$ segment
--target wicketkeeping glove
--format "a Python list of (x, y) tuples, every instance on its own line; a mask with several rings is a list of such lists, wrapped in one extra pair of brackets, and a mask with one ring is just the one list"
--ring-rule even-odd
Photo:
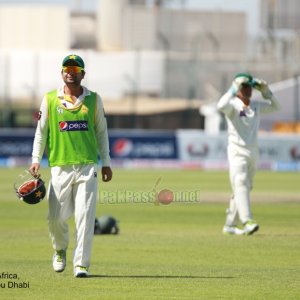
[(255, 78), (254, 81), (254, 88), (261, 92), (262, 96), (266, 99), (270, 99), (272, 96), (273, 95), (271, 91), (268, 86), (267, 82), (263, 80)]

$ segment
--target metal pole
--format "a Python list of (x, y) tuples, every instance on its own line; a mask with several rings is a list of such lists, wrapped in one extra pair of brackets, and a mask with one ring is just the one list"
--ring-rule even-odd
[(10, 55), (8, 52), (4, 57), (4, 79), (3, 77), (4, 82), (3, 87), (4, 85), (4, 101), (6, 108), (2, 111), (4, 111), (3, 118), (3, 126), (6, 127), (13, 127), (15, 124), (14, 116), (12, 108), (11, 98), (10, 89)]
[(135, 53), (134, 66), (134, 74), (135, 80), (134, 78), (135, 84), (135, 86), (132, 101), (133, 99), (133, 127), (136, 128), (138, 127), (138, 118), (137, 109), (139, 93), (140, 85), (141, 57), (140, 49), (136, 49)]
[(296, 123), (299, 122), (299, 74), (296, 74), (294, 77), (295, 84), (294, 85), (294, 120)]

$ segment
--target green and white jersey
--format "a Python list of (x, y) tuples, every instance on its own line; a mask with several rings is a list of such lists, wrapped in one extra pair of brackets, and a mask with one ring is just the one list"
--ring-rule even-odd
[(89, 164), (98, 162), (98, 155), (96, 138), (95, 133), (95, 123), (96, 93), (91, 92), (80, 105), (74, 108), (66, 108), (57, 96), (57, 92), (56, 90), (46, 94), (48, 109), (48, 114), (50, 118), (49, 127), (49, 133), (47, 142), (48, 150), (48, 157), (50, 166), (60, 166), (74, 164)]
[(37, 125), (33, 147), (32, 158), (32, 162), (40, 162), (47, 143), (49, 162), (50, 166), (60, 166), (74, 164), (82, 164), (97, 163), (99, 153), (103, 166), (110, 166), (109, 147), (106, 119), (104, 113), (102, 101), (100, 97), (83, 86), (83, 93), (79, 96), (74, 104), (67, 101), (64, 94), (64, 86), (45, 95), (42, 101), (40, 112), (40, 119)]

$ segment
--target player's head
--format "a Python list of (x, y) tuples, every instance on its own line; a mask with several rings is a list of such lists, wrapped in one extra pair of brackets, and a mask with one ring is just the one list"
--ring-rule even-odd
[(239, 73), (235, 75), (234, 80), (239, 80), (237, 81), (241, 82), (241, 87), (238, 93), (241, 97), (250, 99), (252, 95), (252, 88), (254, 87), (255, 83), (254, 79), (252, 75), (248, 73)]
[(69, 83), (80, 84), (81, 80), (84, 78), (85, 74), (85, 65), (83, 60), (80, 56), (73, 54), (67, 56), (63, 59), (62, 66), (62, 76), (65, 83)]
[(73, 54), (66, 56), (63, 60), (62, 64), (63, 68), (65, 66), (76, 66), (81, 67), (84, 71), (85, 65), (83, 60), (80, 56)]

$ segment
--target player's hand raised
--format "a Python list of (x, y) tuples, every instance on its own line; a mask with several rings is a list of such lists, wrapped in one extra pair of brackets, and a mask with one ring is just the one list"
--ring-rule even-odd
[(262, 96), (266, 99), (270, 99), (272, 96), (273, 95), (271, 91), (268, 86), (267, 82), (263, 80), (256, 78), (254, 80), (254, 88), (261, 92)]

